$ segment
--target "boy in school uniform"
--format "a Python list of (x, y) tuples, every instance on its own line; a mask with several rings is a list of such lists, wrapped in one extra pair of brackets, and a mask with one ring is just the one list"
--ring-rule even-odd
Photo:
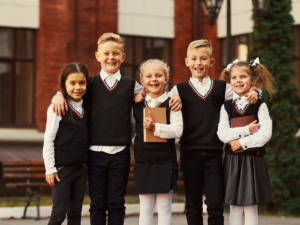
[[(184, 124), (183, 133), (179, 143), (181, 144), (180, 151), (181, 168), (184, 183), (186, 200), (186, 214), (188, 225), (198, 225), (203, 224), (202, 196), (203, 190), (206, 197), (205, 202), (207, 206), (209, 225), (224, 225), (223, 208), (223, 189), (222, 150), (223, 144), (219, 139), (217, 135), (217, 129), (219, 121), (220, 110), (223, 103), (232, 98), (234, 92), (229, 84), (220, 80), (213, 80), (208, 76), (209, 68), (213, 65), (215, 61), (212, 57), (212, 45), (206, 40), (198, 40), (190, 43), (185, 61), (186, 65), (190, 70), (192, 76), (189, 81), (180, 83), (173, 87), (170, 93), (178, 93), (182, 102), (182, 112)], [(247, 100), (251, 103), (256, 103), (258, 94), (255, 90), (249, 93)], [(245, 132), (241, 129), (239, 135), (245, 136)], [(135, 97), (140, 100), (141, 94)]]
[[(143, 87), (132, 78), (121, 75), (119, 69), (126, 56), (124, 52), (124, 44), (122, 38), (118, 35), (111, 33), (105, 33), (98, 40), (98, 49), (95, 55), (102, 68), (100, 74), (89, 79), (87, 94), (85, 100), (90, 107), (89, 136), (90, 147), (89, 182), (89, 192), (91, 200), (90, 211), (90, 219), (92, 225), (106, 225), (106, 211), (108, 211), (108, 225), (123, 225), (125, 214), (124, 197), (126, 193), (130, 163), (131, 127), (130, 121), (131, 113), (131, 104), (136, 94), (141, 92)], [(59, 115), (68, 109), (66, 103), (61, 94), (56, 96), (53, 103), (53, 110)], [(181, 109), (181, 104), (179, 96), (173, 95), (172, 99), (169, 103), (176, 110)]]

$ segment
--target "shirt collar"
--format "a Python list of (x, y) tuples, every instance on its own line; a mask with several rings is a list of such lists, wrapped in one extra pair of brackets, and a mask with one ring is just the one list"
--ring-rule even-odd
[(69, 100), (69, 104), (70, 104), (74, 107), (78, 107), (76, 108), (81, 107), (82, 107), (83, 101), (81, 98), (80, 102), (76, 102), (72, 100)]
[(101, 69), (100, 74), (101, 79), (104, 81), (107, 77), (111, 76), (118, 80), (119, 82), (121, 78), (120, 70), (117, 70), (119, 71), (112, 75), (107, 74), (103, 69)]
[(161, 103), (167, 100), (168, 96), (166, 93), (163, 93), (162, 95), (155, 99), (151, 97), (151, 96), (147, 94), (145, 97), (146, 102), (148, 102), (152, 100), (156, 100), (156, 101)]
[(202, 83), (196, 78), (191, 77), (190, 80), (193, 84), (199, 84), (204, 85), (210, 81), (211, 81), (210, 77), (208, 76), (204, 78), (203, 77), (203, 82)]
[(248, 103), (245, 96), (240, 97), (242, 96), (240, 96), (236, 93), (234, 93), (233, 96), (233, 102), (235, 102), (235, 100), (239, 100), (243, 102), (247, 102)]

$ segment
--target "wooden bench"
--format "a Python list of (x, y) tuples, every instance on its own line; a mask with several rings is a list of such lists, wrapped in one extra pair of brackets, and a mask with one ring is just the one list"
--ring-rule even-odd
[[(9, 188), (19, 188), (26, 187), (26, 204), (22, 218), (26, 218), (27, 209), (30, 204), (32, 197), (34, 196), (36, 204), (37, 210), (37, 216), (34, 220), (40, 220), (40, 212), (39, 208), (41, 195), (41, 191), (45, 188), (50, 188), (51, 186), (46, 182), (36, 182), (36, 179), (45, 179), (45, 169), (43, 161), (15, 161), (11, 162), (2, 162), (3, 168), (3, 178), (7, 180), (6, 187)], [(22, 179), (24, 182), (12, 182), (8, 179)], [(23, 180), (26, 179), (26, 182)]]
[[(130, 164), (130, 167), (129, 178), (127, 187), (135, 187), (134, 178), (134, 168), (135, 162), (132, 160)], [(178, 169), (179, 173), (178, 176), (177, 185), (178, 187), (182, 187), (184, 186), (183, 181), (182, 174), (179, 168)], [(178, 165), (180, 165), (180, 161), (178, 161)]]

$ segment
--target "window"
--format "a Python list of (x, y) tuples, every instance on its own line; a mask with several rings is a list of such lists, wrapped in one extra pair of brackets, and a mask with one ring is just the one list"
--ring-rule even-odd
[(138, 70), (141, 63), (149, 59), (159, 59), (169, 64), (170, 60), (170, 39), (151, 38), (143, 37), (125, 36), (121, 35), (124, 41), (125, 47), (126, 58), (124, 62), (121, 67), (121, 74), (123, 75), (132, 77), (138, 81), (139, 81), (139, 74)]
[(34, 108), (34, 84), (35, 62), (35, 30), (29, 29), (0, 28), (0, 126), (26, 126), (34, 124), (34, 116), (33, 112)]
[[(248, 61), (248, 48), (249, 36), (248, 34), (244, 34), (246, 35), (233, 36), (231, 42), (232, 40), (232, 48), (231, 53), (232, 51), (231, 57), (232, 57), (231, 61), (235, 60), (237, 58), (242, 61)], [(223, 67), (225, 67), (227, 66), (226, 61), (226, 50), (227, 52), (226, 43), (226, 38), (223, 38), (222, 41), (222, 63)]]

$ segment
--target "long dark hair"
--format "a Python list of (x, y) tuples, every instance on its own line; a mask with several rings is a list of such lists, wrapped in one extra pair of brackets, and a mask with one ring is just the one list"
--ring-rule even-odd
[(66, 101), (69, 101), (70, 99), (69, 95), (67, 93), (65, 85), (65, 82), (70, 74), (76, 73), (80, 73), (84, 74), (86, 78), (86, 82), (88, 82), (89, 75), (88, 73), (88, 69), (81, 63), (75, 62), (65, 66), (61, 71), (61, 72), (58, 78), (58, 87), (60, 91), (63, 95)]

